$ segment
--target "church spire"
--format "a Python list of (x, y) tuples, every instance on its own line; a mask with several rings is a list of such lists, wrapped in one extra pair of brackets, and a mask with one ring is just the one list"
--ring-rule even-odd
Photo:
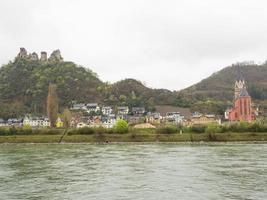
[(243, 90), (241, 89), (246, 89), (244, 77), (241, 70), (241, 68), (238, 64), (238, 66), (236, 66), (235, 74), (236, 74), (235, 88), (234, 99), (235, 101), (238, 97), (239, 99), (240, 93)]
[(241, 72), (241, 68), (238, 64), (236, 67), (235, 73), (235, 77), (236, 81), (244, 81), (244, 77), (242, 71)]

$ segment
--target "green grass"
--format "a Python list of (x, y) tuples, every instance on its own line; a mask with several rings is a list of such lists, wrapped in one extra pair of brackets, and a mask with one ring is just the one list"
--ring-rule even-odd
[[(217, 133), (209, 134), (205, 133), (199, 134), (192, 134), (188, 133), (180, 134), (166, 134), (144, 133), (136, 133), (118, 134), (104, 134), (82, 135), (65, 135), (62, 141), (64, 143), (96, 143), (134, 142), (198, 142), (202, 141), (209, 142), (213, 142), (248, 141), (267, 141), (267, 133)], [(0, 143), (58, 143), (62, 135), (59, 134), (55, 135), (24, 135), (0, 136)]]

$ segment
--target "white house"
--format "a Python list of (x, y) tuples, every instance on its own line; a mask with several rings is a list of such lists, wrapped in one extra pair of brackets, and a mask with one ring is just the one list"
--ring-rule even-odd
[(145, 112), (145, 108), (143, 107), (132, 107), (132, 113), (135, 115), (143, 115)]
[(50, 122), (48, 118), (30, 117), (25, 117), (23, 120), (23, 124), (24, 126), (37, 127), (46, 127), (50, 126)]
[(117, 114), (120, 115), (127, 115), (129, 113), (129, 109), (128, 106), (121, 106), (117, 108)]
[(100, 108), (97, 103), (89, 103), (87, 104), (86, 105), (86, 109), (88, 113), (92, 112), (96, 112), (100, 111)]
[(109, 116), (112, 112), (113, 110), (111, 106), (103, 106), (101, 110), (103, 114), (104, 115)]
[(109, 119), (101, 124), (103, 124), (103, 127), (108, 128), (113, 128), (116, 123), (116, 119), (110, 118), (112, 119)]
[(0, 128), (2, 126), (6, 126), (7, 125), (5, 121), (6, 120), (4, 120), (0, 118)]
[(102, 120), (102, 126), (106, 128), (113, 128), (113, 127), (116, 123), (117, 119), (116, 121), (116, 118), (114, 114), (112, 114), (107, 117), (103, 117)]
[(76, 103), (78, 104), (74, 104), (71, 109), (72, 110), (86, 110), (86, 104), (84, 103)]
[(176, 124), (182, 123), (184, 119), (184, 115), (183, 117), (179, 112), (167, 112), (166, 115), (165, 120), (166, 118), (166, 121), (175, 123)]

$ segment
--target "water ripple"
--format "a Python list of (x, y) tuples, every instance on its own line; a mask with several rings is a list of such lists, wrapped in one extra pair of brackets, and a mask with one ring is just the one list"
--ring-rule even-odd
[(0, 199), (104, 199), (116, 200), (151, 199), (219, 199), (267, 199), (267, 144), (231, 144), (191, 145), (160, 144), (134, 145), (97, 145), (75, 144), (53, 145), (45, 144), (33, 145), (0, 145)]

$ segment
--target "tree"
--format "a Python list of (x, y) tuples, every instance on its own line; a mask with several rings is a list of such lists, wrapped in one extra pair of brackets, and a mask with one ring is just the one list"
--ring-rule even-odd
[(116, 133), (127, 133), (128, 131), (128, 124), (125, 120), (119, 119), (116, 123), (114, 128)]
[(65, 128), (69, 128), (70, 126), (71, 118), (71, 114), (70, 110), (66, 108), (65, 110), (64, 108), (63, 115), (63, 123)]
[(52, 127), (54, 127), (56, 126), (56, 122), (58, 115), (58, 99), (56, 89), (56, 85), (51, 83), (49, 83), (48, 93), (47, 100), (47, 114), (50, 121)]

